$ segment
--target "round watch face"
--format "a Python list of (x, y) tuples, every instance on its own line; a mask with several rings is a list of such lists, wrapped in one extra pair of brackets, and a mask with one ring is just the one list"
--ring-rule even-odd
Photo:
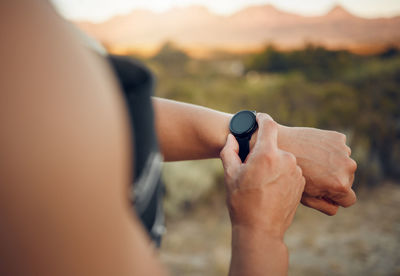
[(233, 135), (240, 137), (244, 137), (252, 134), (255, 130), (257, 126), (255, 114), (251, 111), (245, 110), (239, 112), (232, 117), (230, 124), (230, 131), (231, 131)]

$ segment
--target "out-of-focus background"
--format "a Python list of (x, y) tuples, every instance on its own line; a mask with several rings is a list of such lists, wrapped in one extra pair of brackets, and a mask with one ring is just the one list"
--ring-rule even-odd
[[(250, 109), (269, 113), (277, 122), (291, 126), (305, 126), (337, 130), (345, 133), (359, 167), (354, 184), (360, 201), (350, 209), (341, 209), (335, 217), (328, 217), (308, 208), (300, 207), (286, 238), (290, 253), (290, 275), (400, 275), (400, 15), (400, 0), (383, 0), (379, 1), (365, 0), (337, 1), (330, 0), (280, 1), (195, 1), (126, 1), (122, 0), (104, 1), (54, 0), (60, 12), (83, 30), (97, 39), (112, 53), (130, 55), (143, 61), (151, 67), (158, 79), (157, 96), (198, 104), (233, 113), (242, 109)], [(222, 168), (219, 159), (165, 164), (164, 174), (167, 190), (165, 205), (168, 229), (159, 255), (173, 275), (227, 275), (230, 256), (230, 224), (225, 205)]]

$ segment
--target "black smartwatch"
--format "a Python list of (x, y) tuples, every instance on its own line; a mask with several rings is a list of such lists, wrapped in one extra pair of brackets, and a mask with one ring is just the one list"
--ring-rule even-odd
[(243, 163), (244, 162), (249, 152), (249, 143), (252, 135), (256, 130), (258, 126), (256, 119), (256, 111), (243, 110), (235, 114), (232, 118), (230, 122), (230, 131), (235, 137), (238, 142), (239, 146), (239, 156)]

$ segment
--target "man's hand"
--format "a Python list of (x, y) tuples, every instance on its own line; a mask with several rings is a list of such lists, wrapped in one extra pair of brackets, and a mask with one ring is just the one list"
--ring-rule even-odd
[(356, 196), (352, 188), (355, 173), (357, 166), (356, 162), (350, 158), (351, 150), (346, 144), (346, 136), (340, 133), (333, 131), (320, 130), (313, 128), (291, 127), (279, 126), (279, 147), (294, 154), (297, 160), (297, 164), (302, 168), (303, 174), (306, 180), (306, 185), (301, 202), (305, 205), (318, 210), (328, 215), (335, 215), (339, 206), (348, 207), (352, 205), (356, 202)]
[(225, 182), (227, 190), (227, 202), (232, 224), (232, 256), (230, 270), (230, 275), (287, 275), (288, 265), (288, 252), (283, 240), (284, 234), (291, 223), (303, 192), (305, 181), (300, 167), (296, 165), (296, 158), (290, 153), (280, 150), (277, 145), (278, 126), (267, 114), (257, 114), (257, 120), (259, 128), (256, 142), (244, 164), (238, 156), (239, 146), (233, 135), (229, 134), (226, 144), (220, 154), (225, 172)]
[(227, 191), (227, 201), (231, 219), (233, 226), (240, 226), (260, 229), (274, 237), (283, 238), (284, 233), (291, 223), (304, 188), (305, 181), (300, 167), (296, 165), (296, 159), (293, 154), (278, 149), (277, 142), (277, 124), (267, 114), (257, 114), (257, 121), (259, 125), (257, 141), (246, 160), (243, 164), (238, 155), (239, 147), (237, 142), (233, 136), (229, 134), (226, 145), (221, 152), (221, 157), (225, 172), (225, 180)]

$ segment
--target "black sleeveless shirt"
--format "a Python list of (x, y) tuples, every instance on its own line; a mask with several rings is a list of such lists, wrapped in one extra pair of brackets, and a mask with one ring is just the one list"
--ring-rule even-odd
[(150, 71), (142, 64), (130, 58), (110, 55), (108, 60), (117, 77), (125, 98), (128, 110), (133, 140), (134, 168), (133, 167), (135, 177), (132, 181), (132, 203), (137, 213), (153, 241), (159, 246), (161, 242), (161, 237), (164, 231), (164, 216), (162, 208), (162, 199), (164, 191), (164, 187), (161, 178), (161, 173), (162, 157), (160, 153), (155, 130), (153, 108), (151, 100), (154, 87), (154, 78)]

